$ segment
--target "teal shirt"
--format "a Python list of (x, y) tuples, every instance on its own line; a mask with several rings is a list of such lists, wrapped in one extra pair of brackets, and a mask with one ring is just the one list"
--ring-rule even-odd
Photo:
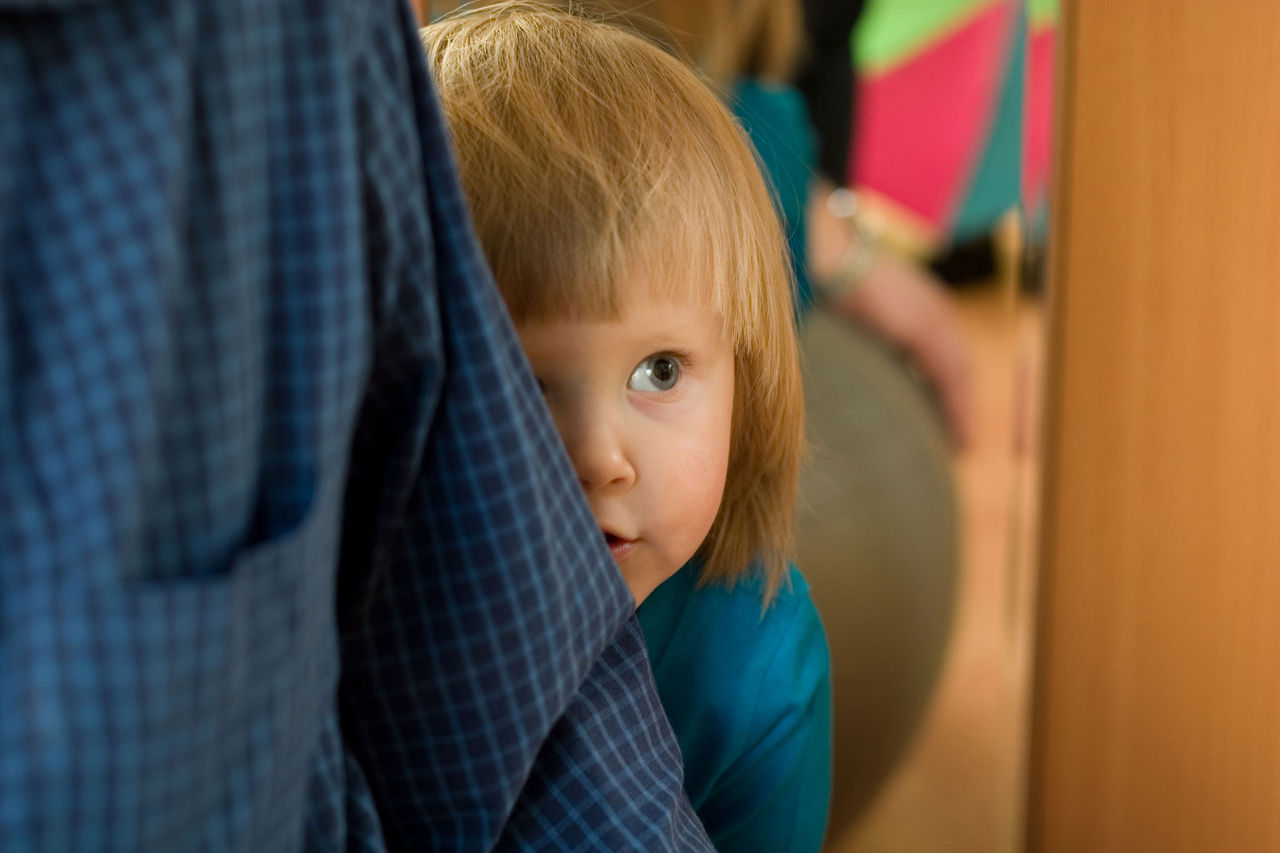
[(828, 814), (831, 780), (831, 701), (829, 656), (825, 633), (803, 577), (795, 568), (769, 610), (761, 612), (761, 579), (739, 581), (732, 590), (716, 584), (696, 588), (698, 564), (690, 563), (658, 588), (638, 608), (660, 697), (683, 753), (687, 793), (718, 851), (731, 853), (815, 853), (820, 849)]

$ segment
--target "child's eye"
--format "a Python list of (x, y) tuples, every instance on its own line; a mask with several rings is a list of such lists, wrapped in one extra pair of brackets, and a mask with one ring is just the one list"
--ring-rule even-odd
[(634, 390), (645, 392), (659, 392), (669, 390), (677, 384), (681, 372), (680, 361), (674, 355), (664, 354), (651, 356), (640, 363), (634, 370), (628, 382), (628, 387)]

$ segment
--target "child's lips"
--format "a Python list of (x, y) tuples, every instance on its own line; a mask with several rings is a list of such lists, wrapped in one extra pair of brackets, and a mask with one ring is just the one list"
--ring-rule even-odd
[(627, 557), (634, 549), (637, 543), (637, 540), (626, 539), (611, 533), (605, 532), (604, 534), (607, 545), (615, 562), (619, 562)]

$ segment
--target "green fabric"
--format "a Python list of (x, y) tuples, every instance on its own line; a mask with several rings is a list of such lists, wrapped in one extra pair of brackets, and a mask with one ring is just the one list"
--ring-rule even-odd
[(802, 96), (792, 87), (744, 79), (736, 83), (730, 107), (758, 152), (762, 168), (771, 185), (777, 208), (786, 232), (796, 286), (796, 317), (802, 316), (814, 302), (814, 293), (807, 274), (806, 226), (805, 219), (809, 184), (814, 174), (816, 158), (816, 143)]
[(864, 72), (877, 72), (900, 63), (903, 59), (917, 52), (927, 43), (935, 41), (959, 26), (981, 8), (989, 4), (991, 0), (930, 0), (924, 3), (917, 0), (871, 0), (852, 37), (855, 65)]
[(638, 609), (659, 694), (684, 756), (687, 793), (719, 853), (815, 853), (821, 848), (831, 791), (831, 697), (830, 662), (825, 633), (804, 578), (795, 568), (770, 608), (762, 613), (761, 579), (741, 580), (731, 589), (716, 584), (697, 588), (698, 563), (689, 563), (652, 593)]
[(1031, 28), (1035, 30), (1056, 24), (1059, 17), (1059, 10), (1060, 4), (1059, 0), (1028, 0), (1027, 7)]

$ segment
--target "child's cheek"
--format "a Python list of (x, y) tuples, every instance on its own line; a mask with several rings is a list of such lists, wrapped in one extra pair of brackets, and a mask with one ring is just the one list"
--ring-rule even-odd
[(694, 541), (693, 548), (700, 544), (714, 521), (723, 495), (729, 459), (729, 425), (726, 418), (724, 423), (705, 423), (666, 444), (667, 458), (665, 482), (670, 504), (679, 524), (690, 529), (689, 535)]

